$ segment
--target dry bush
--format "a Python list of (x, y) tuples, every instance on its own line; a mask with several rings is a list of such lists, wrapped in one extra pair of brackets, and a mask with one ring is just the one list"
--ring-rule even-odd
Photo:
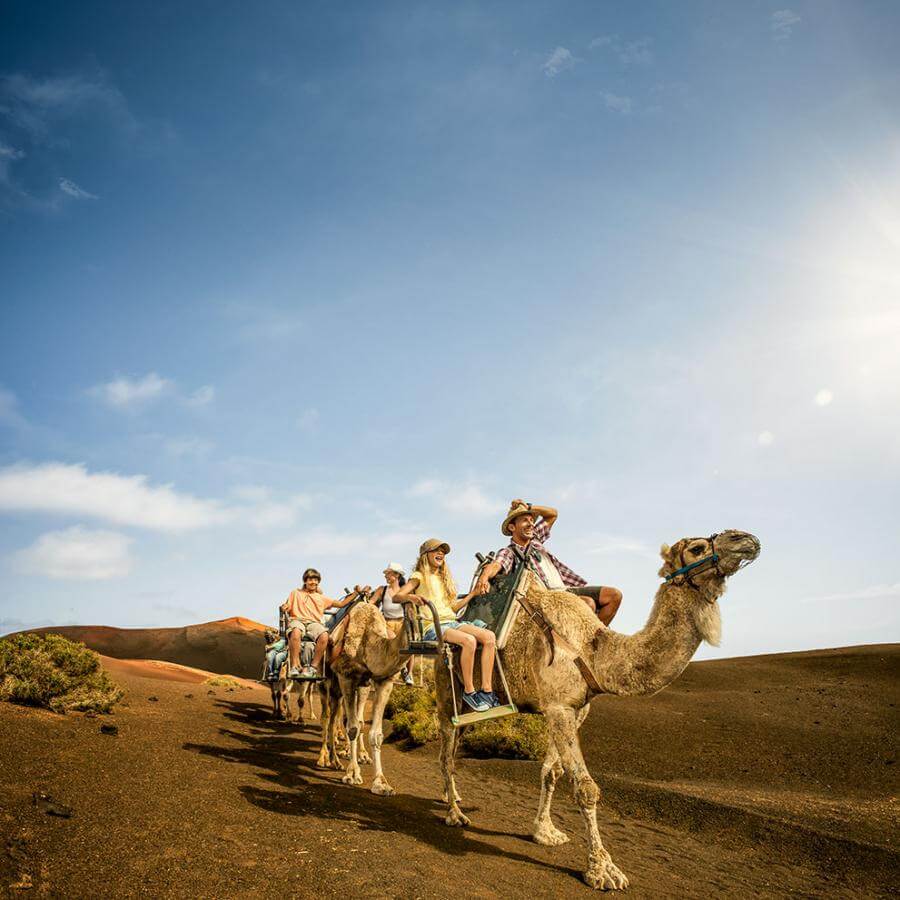
[(108, 713), (123, 696), (122, 690), (115, 685), (101, 666), (99, 656), (80, 643), (76, 643), (56, 634), (19, 634), (0, 640), (0, 700), (48, 708), (60, 713), (72, 710)]
[(391, 741), (398, 741), (407, 747), (420, 746), (437, 738), (439, 733), (437, 721), (435, 697), (433, 687), (424, 687), (399, 685), (394, 687), (384, 715), (392, 720)]
[(203, 684), (213, 687), (221, 687), (234, 690), (237, 689), (249, 689), (247, 686), (242, 684), (235, 679), (229, 676), (219, 675), (215, 675), (206, 679)]

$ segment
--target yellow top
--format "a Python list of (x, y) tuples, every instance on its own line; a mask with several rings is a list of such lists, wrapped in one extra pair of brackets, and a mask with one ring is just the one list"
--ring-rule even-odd
[(424, 572), (417, 570), (410, 575), (410, 581), (417, 581), (416, 593), (432, 602), (436, 609), (441, 622), (452, 621), (456, 619), (456, 615), (450, 603), (457, 598), (447, 596), (444, 584), (438, 573), (430, 572)]

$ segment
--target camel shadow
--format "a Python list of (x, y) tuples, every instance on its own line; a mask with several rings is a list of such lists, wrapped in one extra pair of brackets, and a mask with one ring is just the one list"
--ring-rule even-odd
[(427, 844), (445, 855), (458, 857), (474, 853), (507, 861), (521, 862), (569, 875), (574, 871), (522, 853), (506, 850), (479, 839), (475, 835), (520, 839), (522, 835), (472, 827), (465, 829), (447, 827), (442, 821), (444, 805), (440, 800), (399, 792), (390, 797), (378, 797), (365, 789), (342, 784), (339, 771), (318, 769), (315, 764), (319, 746), (319, 727), (305, 726), (300, 734), (285, 736), (255, 727), (261, 724), (254, 709), (258, 704), (227, 700), (218, 703), (228, 708), (226, 717), (251, 727), (250, 733), (222, 727), (220, 734), (239, 745), (223, 746), (208, 744), (184, 743), (184, 749), (258, 770), (260, 778), (272, 783), (272, 788), (244, 785), (238, 789), (246, 801), (265, 811), (283, 815), (350, 824), (361, 830), (403, 834)]

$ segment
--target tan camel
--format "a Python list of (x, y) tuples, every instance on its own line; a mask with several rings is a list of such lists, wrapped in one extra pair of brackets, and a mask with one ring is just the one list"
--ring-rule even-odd
[(363, 784), (360, 771), (363, 713), (367, 692), (367, 685), (371, 684), (372, 698), (372, 716), (369, 731), (369, 744), (374, 764), (374, 774), (371, 791), (378, 795), (392, 795), (394, 790), (383, 774), (381, 752), (383, 738), (383, 713), (393, 688), (393, 678), (403, 667), (409, 658), (400, 652), (406, 645), (406, 637), (403, 628), (389, 627), (380, 611), (368, 603), (359, 603), (349, 612), (342, 651), (332, 663), (332, 671), (342, 694), (347, 725), (347, 735), (350, 741), (350, 758), (343, 781), (349, 784)]
[[(658, 574), (671, 579), (659, 587), (646, 627), (633, 635), (620, 634), (599, 623), (580, 598), (562, 591), (547, 591), (530, 572), (524, 588), (526, 602), (545, 617), (556, 633), (572, 646), (591, 669), (603, 693), (622, 695), (653, 695), (678, 678), (703, 640), (717, 646), (720, 638), (720, 614), (718, 599), (725, 591), (726, 579), (759, 555), (761, 545), (755, 535), (733, 530), (708, 538), (687, 538), (661, 548), (663, 565)], [(563, 772), (573, 780), (575, 799), (585, 821), (589, 843), (589, 860), (583, 879), (593, 888), (624, 889), (629, 882), (602, 845), (595, 814), (600, 793), (586, 766), (578, 739), (578, 730), (588, 714), (592, 693), (574, 661), (575, 655), (556, 641), (552, 664), (547, 638), (531, 617), (520, 610), (501, 655), (512, 698), (521, 711), (541, 713), (546, 719), (550, 743), (542, 768), (542, 785), (532, 838), (539, 844), (559, 845), (569, 838), (551, 823), (550, 808), (556, 782)], [(450, 679), (446, 666), (436, 665), (436, 686), (441, 734), (441, 762), (445, 800), (450, 804), (446, 824), (465, 827), (470, 822), (459, 808), (454, 773), (460, 734), (450, 721), (452, 710)], [(696, 561), (702, 564), (688, 572), (671, 578), (676, 571)]]

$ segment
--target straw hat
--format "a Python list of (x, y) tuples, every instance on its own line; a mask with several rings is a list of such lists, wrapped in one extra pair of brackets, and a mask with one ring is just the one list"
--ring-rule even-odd
[(445, 554), (449, 554), (451, 549), (449, 544), (438, 539), (434, 538), (427, 540), (420, 546), (419, 551), (420, 556), (426, 553), (441, 549), (442, 549)]
[(508, 537), (511, 533), (509, 527), (513, 520), (522, 515), (527, 514), (534, 514), (530, 504), (511, 504), (510, 508), (501, 526), (501, 532)]

